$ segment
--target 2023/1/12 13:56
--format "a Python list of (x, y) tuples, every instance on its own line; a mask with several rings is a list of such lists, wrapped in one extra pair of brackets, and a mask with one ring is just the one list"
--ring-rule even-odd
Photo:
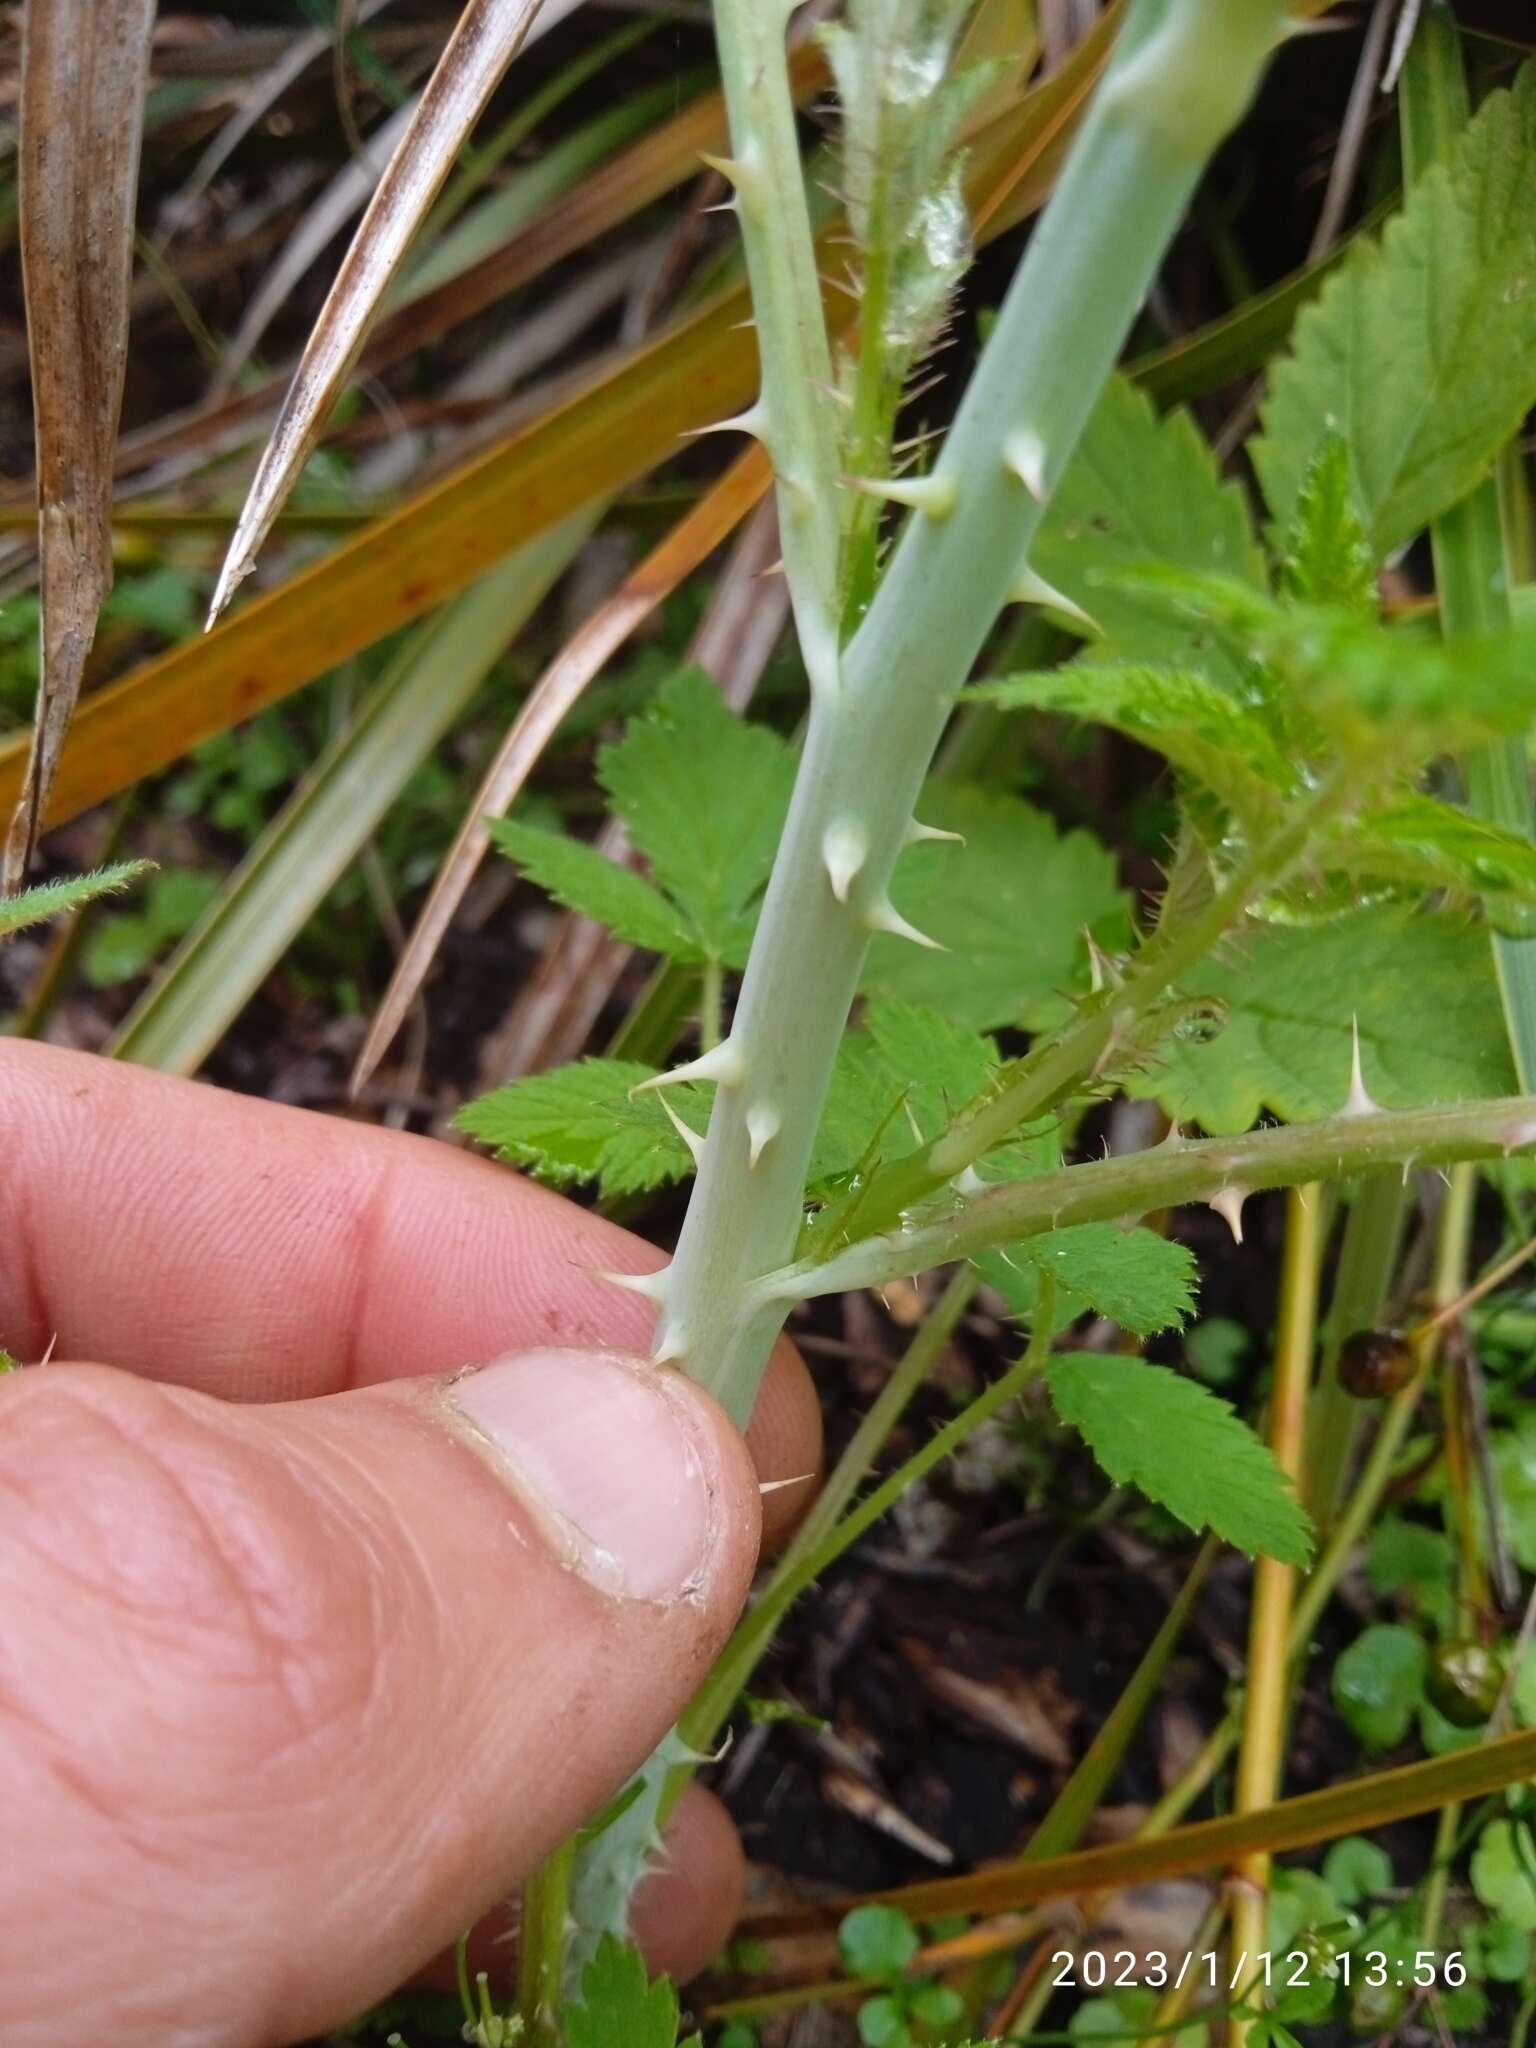
[(1275, 1956), (1267, 1952), (1233, 1958), (1213, 1951), (1186, 1953), (1177, 1965), (1165, 1952), (1058, 1951), (1052, 1958), (1054, 1987), (1098, 1991), (1108, 1987), (1179, 1988), (1189, 1981), (1206, 1982), (1214, 1989), (1237, 1991), (1256, 1985), (1299, 1990), (1325, 1977), (1347, 1986), (1358, 1983), (1368, 1987), (1415, 1986), (1423, 1990), (1462, 1987), (1469, 1976), (1461, 1952), (1417, 1951), (1411, 1958), (1377, 1949), (1358, 1951), (1344, 1948), (1325, 1958), (1312, 1951), (1296, 1949)]

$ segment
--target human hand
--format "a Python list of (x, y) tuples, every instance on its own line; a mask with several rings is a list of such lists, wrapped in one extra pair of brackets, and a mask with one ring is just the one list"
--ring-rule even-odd
[[(453, 1149), (15, 1041), (0, 1043), (0, 1346), (48, 1366), (0, 1377), (0, 2005), (8, 2048), (49, 2048), (78, 2024), (116, 2048), (258, 2048), (343, 2022), (448, 1946), (620, 1786), (678, 1715), (734, 1622), (758, 1552), (760, 1520), (782, 1535), (810, 1488), (757, 1489), (816, 1469), (820, 1422), (804, 1366), (781, 1344), (746, 1442), (690, 1382), (640, 1365), (649, 1311), (592, 1271), (654, 1266), (656, 1252), (573, 1205)], [(724, 1939), (740, 1899), (741, 1851), (723, 1809), (697, 1787), (678, 1805), (665, 1864), (642, 1893), (636, 1924), (654, 1966), (686, 1976)]]

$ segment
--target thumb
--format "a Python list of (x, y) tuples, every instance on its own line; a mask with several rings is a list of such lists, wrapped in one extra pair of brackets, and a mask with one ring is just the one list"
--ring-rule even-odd
[(0, 1381), (0, 1712), (0, 1799), (13, 1849), (0, 1870), (0, 1925), (29, 1930), (0, 1953), (0, 2002), (12, 2048), (57, 2040), (59, 1986), (88, 1970), (95, 2022), (121, 2048), (284, 2042), (341, 2021), (392, 1987), (510, 1889), (624, 1781), (678, 1715), (734, 1620), (754, 1566), (759, 1524), (757, 1485), (745, 1446), (707, 1397), (677, 1375), (610, 1354), (547, 1350), (522, 1353), (449, 1380), (408, 1380), (303, 1403), (243, 1408), (94, 1366), (48, 1366)]

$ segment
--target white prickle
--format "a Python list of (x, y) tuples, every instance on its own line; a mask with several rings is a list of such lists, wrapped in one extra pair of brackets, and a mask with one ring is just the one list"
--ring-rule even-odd
[(733, 157), (700, 152), (702, 161), (727, 181), (743, 207), (756, 218), (762, 218), (766, 211), (768, 196), (767, 182), (760, 164), (747, 152)]
[(898, 912), (886, 897), (873, 906), (866, 915), (866, 925), (874, 933), (883, 933), (909, 941), (927, 950), (945, 952), (950, 950), (940, 942), (916, 928)]
[(839, 821), (829, 825), (822, 839), (822, 858), (834, 898), (841, 904), (847, 901), (851, 884), (863, 868), (867, 855), (867, 840), (862, 827), (852, 821)]
[(757, 1104), (747, 1112), (746, 1121), (749, 1144), (748, 1162), (749, 1170), (756, 1166), (765, 1148), (778, 1133), (782, 1120), (779, 1110), (767, 1104)]
[(767, 413), (759, 400), (738, 414), (687, 431), (682, 438), (699, 438), (714, 434), (739, 432), (766, 444), (768, 424)]
[(1032, 429), (1018, 429), (1004, 440), (1003, 451), (1005, 464), (1039, 503), (1047, 497), (1046, 450), (1042, 437)]
[(931, 842), (935, 843), (944, 842), (965, 845), (964, 834), (930, 826), (922, 823), (914, 817), (910, 819), (904, 833), (903, 840), (904, 846)]
[(1230, 1185), (1221, 1189), (1209, 1199), (1208, 1205), (1227, 1223), (1236, 1244), (1243, 1243), (1242, 1210), (1247, 1197), (1247, 1191), (1235, 1185)]
[(591, 1269), (596, 1277), (614, 1286), (647, 1299), (659, 1308), (665, 1303), (668, 1295), (668, 1267), (663, 1267), (650, 1273), (625, 1273), (595, 1268)]
[(936, 475), (881, 479), (850, 477), (843, 479), (849, 486), (870, 497), (910, 507), (937, 521), (947, 519), (955, 509), (957, 491), (953, 477)]
[(631, 1096), (688, 1081), (712, 1081), (723, 1087), (738, 1086), (744, 1078), (744, 1067), (740, 1051), (728, 1037), (700, 1056), (662, 1073), (649, 1077), (629, 1091)]
[(973, 1164), (968, 1164), (953, 1178), (952, 1185), (958, 1194), (967, 1198), (973, 1197), (983, 1192), (988, 1185), (981, 1177)]
[(1364, 1084), (1358, 1017), (1352, 1018), (1352, 1044), (1351, 1075), (1348, 1093), (1339, 1113), (1344, 1118), (1378, 1113), (1379, 1106), (1370, 1095)]
[(652, 1362), (658, 1364), (677, 1364), (686, 1357), (688, 1348), (685, 1333), (679, 1326), (669, 1322), (659, 1332), (651, 1354)]
[(1033, 567), (1026, 563), (1016, 578), (1010, 594), (1015, 602), (1033, 604), (1055, 612), (1081, 626), (1094, 637), (1102, 637), (1103, 629), (1097, 620), (1072, 599), (1041, 576)]
[(689, 1152), (696, 1168), (701, 1164), (705, 1142), (703, 1137), (686, 1124), (663, 1094), (660, 1098), (661, 1107)]

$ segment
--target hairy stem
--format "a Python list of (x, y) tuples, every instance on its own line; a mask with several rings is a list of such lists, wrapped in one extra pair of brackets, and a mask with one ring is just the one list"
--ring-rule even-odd
[(1536, 1146), (1536, 1097), (1515, 1097), (1414, 1110), (1348, 1113), (1306, 1124), (1257, 1130), (1238, 1137), (1166, 1143), (1132, 1155), (1089, 1162), (1027, 1180), (996, 1185), (938, 1218), (855, 1244), (824, 1263), (799, 1262), (765, 1277), (761, 1291), (781, 1304), (821, 1294), (870, 1287), (1064, 1226), (1091, 1221), (1129, 1221), (1169, 1206), (1206, 1201), (1234, 1190), (1242, 1194), (1383, 1170), (1507, 1156)]

